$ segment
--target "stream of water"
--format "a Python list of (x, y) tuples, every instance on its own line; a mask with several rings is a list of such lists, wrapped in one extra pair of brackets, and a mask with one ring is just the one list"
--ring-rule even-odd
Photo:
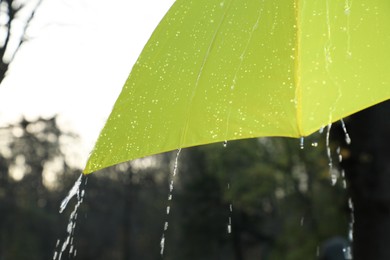
[(85, 189), (87, 182), (87, 176), (81, 174), (73, 186), (70, 190), (68, 194), (61, 203), (59, 211), (62, 214), (66, 208), (68, 204), (72, 199), (72, 198), (76, 197), (77, 201), (74, 207), (72, 212), (70, 214), (66, 231), (67, 231), (66, 237), (62, 242), (59, 238), (57, 241), (55, 251), (53, 256), (53, 260), (61, 260), (64, 254), (68, 249), (69, 258), (74, 258), (77, 254), (77, 250), (74, 245), (74, 234), (77, 221), (78, 214), (78, 210), (83, 201), (85, 193)]
[(178, 162), (181, 150), (182, 149), (178, 149), (175, 159), (172, 174), (169, 185), (169, 188), (168, 201), (166, 209), (166, 218), (167, 218), (164, 224), (163, 233), (160, 242), (160, 254), (163, 255), (164, 253), (165, 246), (166, 234), (169, 225), (169, 221), (168, 221), (171, 208), (170, 204), (173, 198), (174, 182), (174, 180), (177, 174), (178, 170)]
[[(342, 185), (343, 189), (347, 189), (347, 183), (345, 175), (345, 170), (341, 169), (339, 174), (337, 170), (333, 169), (333, 163), (331, 153), (330, 140), (330, 134), (331, 124), (329, 124), (327, 129), (326, 138), (326, 143), (327, 155), (329, 160), (329, 164), (331, 177), (332, 185), (335, 185), (338, 177), (341, 177)], [(353, 237), (354, 215), (354, 211), (353, 202), (350, 196), (348, 199), (348, 206), (350, 210), (350, 218), (348, 226), (348, 238), (349, 246), (343, 248), (344, 255), (345, 259), (351, 260), (353, 259), (352, 250), (351, 246), (353, 242)], [(344, 121), (341, 119), (340, 121), (344, 134), (345, 141), (347, 145), (351, 145), (351, 139), (349, 135)], [(343, 159), (340, 145), (336, 150), (339, 165), (341, 165)]]

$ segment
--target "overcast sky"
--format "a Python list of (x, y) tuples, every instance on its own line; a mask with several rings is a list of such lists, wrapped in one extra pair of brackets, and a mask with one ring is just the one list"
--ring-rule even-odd
[(61, 123), (81, 135), (84, 144), (80, 149), (80, 167), (84, 166), (88, 155), (132, 67), (146, 42), (158, 23), (175, 0), (112, 0), (108, 1), (98, 0), (43, 0), (28, 33), (30, 40), (23, 45), (10, 68), (8, 76), (0, 87), (0, 126), (17, 121), (22, 115), (30, 119), (41, 116), (50, 117), (56, 114), (60, 115)]

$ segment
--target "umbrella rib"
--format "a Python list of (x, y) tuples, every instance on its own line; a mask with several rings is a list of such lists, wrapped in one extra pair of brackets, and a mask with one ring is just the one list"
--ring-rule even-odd
[[(263, 9), (259, 8), (258, 16), (256, 21), (251, 30), (247, 41), (244, 49), (242, 53), (239, 57), (240, 61), (236, 69), (235, 70), (234, 76), (232, 81), (231, 92), (231, 97), (232, 99), (233, 95), (235, 88), (237, 77), (239, 72), (241, 68), (249, 46), (252, 40), (254, 32), (258, 27), (259, 23), (262, 14), (262, 10)], [(232, 110), (232, 100), (230, 100), (230, 104), (229, 107), (226, 121), (225, 140), (227, 139), (228, 132), (229, 128), (229, 124)]]
[(211, 40), (204, 57), (195, 82), (188, 104), (187, 109), (187, 116), (186, 120), (182, 133), (179, 148), (183, 148), (183, 143), (184, 145), (185, 138), (187, 135), (189, 122), (190, 118), (190, 114), (191, 106), (193, 102), (199, 83), (201, 77), (203, 72), (204, 67), (207, 61), (211, 51), (213, 45), (216, 39), (217, 35), (220, 30), (223, 23), (230, 8), (231, 4), (234, 0), (231, 0), (226, 8), (216, 29), (211, 39)]
[(296, 20), (295, 18), (296, 25), (295, 23), (296, 32), (295, 55), (295, 61), (294, 65), (295, 69), (294, 78), (296, 90), (295, 92), (296, 110), (296, 116), (298, 132), (300, 136), (304, 136), (303, 130), (302, 127), (302, 97), (301, 76), (300, 55), (301, 55), (300, 51), (301, 39), (301, 28), (300, 22), (301, 24), (301, 19), (300, 0), (295, 0), (295, 14)]

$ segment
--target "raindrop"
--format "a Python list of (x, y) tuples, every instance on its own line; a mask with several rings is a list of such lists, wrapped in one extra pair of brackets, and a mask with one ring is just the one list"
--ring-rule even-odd
[(352, 255), (352, 251), (351, 246), (346, 246), (348, 247), (343, 248), (343, 251), (345, 259), (350, 260), (354, 259), (353, 258)]
[(317, 147), (318, 146), (318, 142), (312, 142), (311, 146), (313, 147)]
[(351, 243), (353, 242), (353, 234), (354, 218), (354, 208), (353, 203), (351, 198), (349, 198), (348, 201), (348, 205), (351, 212), (350, 219), (351, 217), (349, 225), (348, 238)]
[(342, 123), (342, 128), (344, 132), (345, 136), (345, 140), (348, 145), (351, 144), (351, 139), (348, 133), (345, 123), (343, 119), (340, 119), (341, 125)]
[(333, 173), (334, 169), (331, 174), (331, 182), (332, 186), (336, 185), (337, 181), (337, 172), (338, 171), (334, 172)]
[(223, 143), (223, 147), (227, 147), (227, 141), (226, 139)]
[(230, 235), (231, 232), (231, 224), (228, 224), (227, 231)]
[(304, 149), (304, 137), (300, 137), (300, 149)]
[(163, 235), (160, 242), (160, 246), (161, 250), (160, 248), (160, 254), (163, 255), (165, 246), (165, 236)]
[(232, 219), (231, 214), (232, 216), (233, 207), (231, 203), (229, 206), (229, 215), (230, 213), (228, 220), (227, 230), (230, 235), (232, 231)]
[(172, 192), (174, 187), (174, 183), (173, 180), (171, 180), (169, 186), (169, 191)]

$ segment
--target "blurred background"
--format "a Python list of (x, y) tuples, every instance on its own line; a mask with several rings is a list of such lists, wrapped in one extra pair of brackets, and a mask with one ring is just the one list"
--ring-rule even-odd
[[(164, 259), (317, 259), (322, 242), (334, 237), (347, 237), (349, 216), (346, 192), (341, 178), (333, 187), (330, 178), (324, 136), (317, 135), (307, 139), (305, 149), (300, 149), (298, 140), (282, 138), (265, 138), (229, 142), (225, 148), (222, 143), (183, 150), (180, 155), (173, 193), (173, 200), (169, 202), (171, 213), (167, 216), (169, 185), (176, 153), (168, 153), (115, 166), (90, 175), (86, 184), (84, 201), (80, 208), (74, 238), (77, 255), (76, 259), (160, 259), (160, 242), (165, 221), (169, 221), (169, 229), (165, 233), (166, 243)], [(75, 134), (60, 130), (55, 117), (49, 119), (25, 120), (1, 129), (2, 151), (0, 158), (1, 176), (1, 259), (51, 259), (58, 239), (65, 239), (67, 221), (76, 199), (62, 214), (58, 213), (60, 203), (80, 174), (81, 169), (70, 166), (67, 160), (67, 150), (71, 144), (79, 142)], [(231, 219), (231, 234), (227, 231)]]
[[(326, 132), (314, 134), (305, 140), (305, 149), (300, 149), (299, 140), (284, 138), (268, 138), (244, 140), (185, 149), (180, 154), (177, 174), (174, 178), (173, 201), (168, 201), (170, 183), (177, 152), (167, 153), (122, 164), (94, 173), (86, 178), (84, 201), (79, 210), (73, 237), (77, 255), (64, 252), (62, 259), (235, 259), (338, 259), (324, 256), (329, 241), (347, 241), (350, 227), (354, 224), (355, 236), (355, 259), (388, 259), (387, 245), (390, 228), (389, 134), (389, 101), (345, 120), (353, 143), (348, 147), (345, 143), (345, 135), (339, 123), (332, 127), (330, 145), (326, 148)], [(0, 260), (13, 259), (51, 259), (66, 238), (69, 216), (76, 202), (74, 198), (63, 214), (58, 213), (60, 204), (79, 176), (95, 140), (134, 62), (151, 33), (174, 0), (149, 0), (133, 3), (123, 0), (110, 1), (94, 0), (72, 1), (0, 0)], [(163, 233), (165, 237), (164, 257), (160, 257), (160, 243)], [(332, 184), (330, 172), (339, 178)], [(169, 222), (168, 230), (163, 232), (165, 221)], [(350, 218), (354, 207), (355, 222)], [(165, 209), (169, 205), (171, 209), (168, 216)], [(328, 165), (333, 162), (332, 171)], [(339, 155), (344, 159), (340, 164)]]

